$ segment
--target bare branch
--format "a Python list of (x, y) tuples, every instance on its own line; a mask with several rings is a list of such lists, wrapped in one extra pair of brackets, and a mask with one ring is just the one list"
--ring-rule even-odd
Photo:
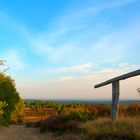
[(9, 70), (10, 68), (11, 67), (8, 67), (2, 71), (5, 72)]
[(0, 60), (0, 65), (3, 65), (4, 66), (6, 62), (6, 60)]

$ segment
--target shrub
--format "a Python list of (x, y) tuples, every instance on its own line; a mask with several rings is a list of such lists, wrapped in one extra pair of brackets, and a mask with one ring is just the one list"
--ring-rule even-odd
[(128, 113), (128, 115), (133, 116), (140, 115), (140, 103), (135, 103), (128, 105), (127, 111)]
[(119, 115), (124, 116), (128, 116), (128, 112), (127, 111), (128, 105), (126, 105), (120, 104), (119, 107)]
[(97, 110), (97, 116), (100, 117), (104, 117), (102, 116), (107, 117), (111, 115), (111, 106), (109, 105), (97, 105), (95, 106)]
[(82, 110), (84, 111), (80, 110), (82, 111), (77, 111), (70, 114), (69, 117), (70, 119), (74, 120), (85, 121), (90, 120), (94, 120), (96, 117), (96, 112), (91, 112), (87, 110)]
[(65, 116), (59, 115), (55, 115), (57, 116), (53, 116), (49, 118), (48, 119), (48, 120), (43, 121), (43, 122), (40, 129), (41, 132), (48, 131), (54, 131), (52, 132), (61, 131), (65, 131), (66, 130), (65, 125), (68, 121), (68, 118)]
[(58, 132), (72, 131), (76, 131), (78, 129), (79, 121), (75, 120), (69, 120), (71, 119), (67, 117), (69, 116), (56, 115), (56, 116), (51, 117), (47, 120), (43, 121), (41, 124), (40, 131), (43, 132), (47, 131)]
[(24, 100), (22, 99), (21, 98), (17, 104), (16, 103), (15, 109), (12, 113), (11, 116), (11, 120), (12, 120), (18, 123), (22, 123), (24, 119), (24, 109), (25, 105), (24, 104)]

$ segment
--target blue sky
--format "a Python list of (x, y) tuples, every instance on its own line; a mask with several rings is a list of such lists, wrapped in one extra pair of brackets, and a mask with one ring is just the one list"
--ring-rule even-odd
[[(140, 68), (140, 60), (139, 56), (140, 48), (140, 1), (138, 0), (79, 0), (39, 0), (41, 1), (33, 0), (0, 0), (0, 53), (1, 59), (7, 60), (7, 65), (11, 67), (8, 73), (15, 79), (18, 88), (23, 98), (100, 98), (110, 98), (110, 97), (105, 89), (103, 96), (98, 96), (92, 93), (100, 92), (92, 89), (91, 86), (92, 82), (96, 83), (129, 71), (135, 70)], [(132, 97), (129, 92), (129, 96), (124, 94), (122, 98), (137, 98), (135, 93)]]

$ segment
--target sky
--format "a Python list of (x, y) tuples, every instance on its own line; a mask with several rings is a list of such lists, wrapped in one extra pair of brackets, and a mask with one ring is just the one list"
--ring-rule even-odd
[[(21, 97), (31, 99), (35, 98), (36, 99), (111, 99), (111, 85), (97, 89), (94, 89), (94, 85), (114, 77), (140, 68), (140, 59), (139, 55), (140, 49), (140, 0), (38, 0), (0, 0), (0, 59), (6, 60), (6, 65), (11, 69), (5, 73), (11, 76), (15, 81), (17, 89), (19, 92)], [(121, 82), (121, 92), (120, 99), (126, 99), (139, 98), (135, 88), (140, 87), (140, 76), (135, 77)]]

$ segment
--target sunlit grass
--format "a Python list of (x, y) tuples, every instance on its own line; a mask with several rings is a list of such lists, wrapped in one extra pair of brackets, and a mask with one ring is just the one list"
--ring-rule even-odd
[(124, 118), (119, 118), (112, 126), (110, 119), (106, 118), (101, 118), (97, 120), (93, 121), (89, 121), (85, 123), (83, 123), (80, 127), (83, 131), (87, 137), (86, 138), (86, 139), (93, 140), (140, 140), (140, 117), (131, 118), (126, 117), (128, 118), (122, 117)]

